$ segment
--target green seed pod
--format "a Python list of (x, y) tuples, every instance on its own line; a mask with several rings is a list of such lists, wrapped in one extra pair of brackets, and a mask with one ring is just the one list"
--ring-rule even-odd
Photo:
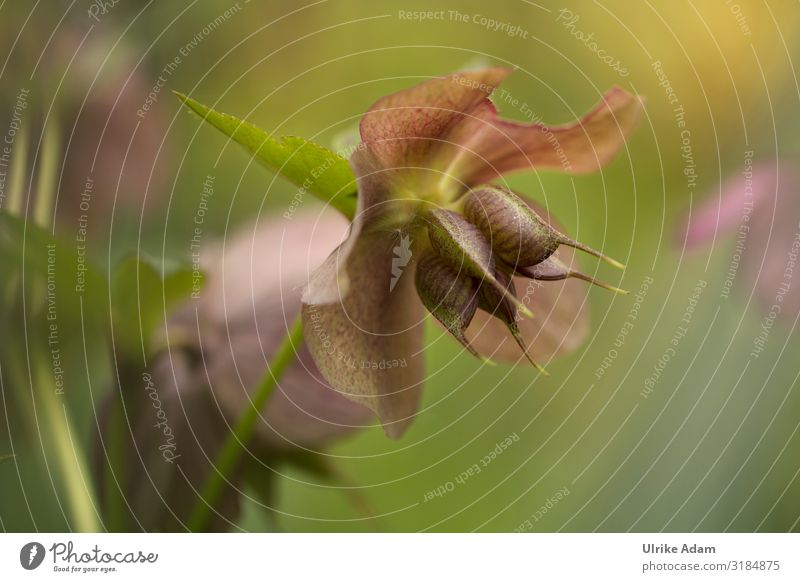
[(622, 264), (583, 244), (573, 240), (553, 228), (545, 221), (526, 203), (511, 191), (497, 186), (485, 185), (473, 189), (467, 194), (464, 207), (464, 214), (471, 223), (475, 224), (489, 241), (495, 255), (511, 266), (526, 267), (539, 263), (549, 257), (563, 244), (579, 249), (620, 268), (625, 268)]
[[(510, 332), (520, 347), (523, 353), (530, 363), (545, 375), (549, 375), (545, 369), (533, 360), (528, 351), (518, 325), (518, 316), (516, 306), (492, 286), (486, 285), (480, 285), (478, 307), (506, 324)], [(499, 270), (496, 275), (501, 284), (505, 286), (512, 295), (516, 296), (516, 289), (512, 278)]]
[(528, 267), (518, 267), (516, 270), (518, 274), (532, 279), (544, 281), (552, 281), (563, 280), (571, 277), (579, 279), (620, 294), (627, 294), (627, 291), (603, 282), (581, 272), (571, 269), (556, 258), (551, 256), (547, 259), (535, 265)]
[(473, 277), (483, 284), (491, 286), (515, 305), (525, 315), (532, 316), (531, 312), (496, 279), (495, 261), (491, 247), (479, 228), (455, 212), (441, 209), (430, 210), (427, 216), (429, 238), (434, 251), (457, 273)]
[(434, 317), (473, 355), (481, 357), (468, 342), (464, 333), (472, 320), (478, 305), (478, 282), (472, 277), (463, 272), (457, 273), (445, 259), (430, 251), (425, 251), (419, 259), (416, 270), (415, 281), (417, 292), (423, 304)]

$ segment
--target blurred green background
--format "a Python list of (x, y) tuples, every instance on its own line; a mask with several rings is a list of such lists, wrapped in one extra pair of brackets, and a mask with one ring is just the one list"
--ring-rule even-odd
[[(182, 109), (169, 91), (178, 90), (278, 134), (300, 135), (330, 146), (378, 97), (421, 80), (482, 62), (515, 65), (519, 70), (502, 86), (550, 123), (568, 122), (595, 103), (603, 91), (616, 84), (647, 97), (646, 118), (622, 155), (600, 173), (576, 177), (549, 172), (513, 176), (511, 185), (546, 203), (571, 234), (628, 264), (622, 277), (602, 266), (598, 275), (633, 292), (623, 297), (592, 289), (592, 335), (578, 352), (549, 364), (550, 378), (534, 380), (530, 370), (502, 365), (483, 369), (452, 342), (436, 341), (427, 357), (433, 377), (424, 390), (424, 409), (404, 439), (392, 442), (376, 427), (339, 443), (330, 451), (380, 519), (364, 519), (340, 488), (301, 470), (286, 470), (277, 487), (277, 515), (266, 515), (255, 501), (247, 501), (239, 526), (244, 530), (327, 531), (630, 531), (783, 531), (800, 529), (798, 341), (791, 319), (777, 322), (760, 357), (748, 357), (765, 315), (741, 272), (728, 299), (720, 296), (731, 259), (733, 236), (721, 234), (713, 246), (687, 252), (679, 230), (691, 205), (718, 193), (718, 184), (728, 175), (741, 173), (747, 149), (759, 160), (793, 160), (800, 153), (797, 74), (792, 61), (799, 56), (800, 7), (787, 2), (529, 2), (518, 0), (455, 2), (322, 1), (313, 3), (205, 0), (187, 3), (121, 2), (93, 20), (90, 2), (5, 2), (0, 9), (4, 128), (20, 87), (31, 87), (30, 111), (71, 121), (84, 98), (127, 85), (120, 150), (149, 131), (148, 156), (115, 185), (149, 184), (146, 201), (119, 202), (112, 219), (94, 230), (90, 254), (103, 271), (133, 249), (185, 263), (202, 182), (209, 173), (217, 177), (205, 232), (222, 237), (264, 213), (283, 212), (297, 189), (252, 162), (247, 154)], [(4, 366), (0, 455), (14, 446), (16, 460), (0, 464), (0, 527), (7, 531), (68, 529), (62, 497), (38, 438), (24, 438), (12, 415), (9, 368)], [(89, 449), (95, 409), (112, 372), (102, 345), (89, 344), (92, 362), (85, 366), (82, 345), (69, 346), (76, 395), (71, 403), (76, 442)], [(697, 185), (689, 187), (675, 112), (653, 64), (658, 61), (686, 114)], [(646, 398), (641, 394), (680, 325), (697, 281), (706, 282), (686, 332)], [(520, 438), (476, 475), (459, 484), (455, 480), (511, 434)], [(234, 13), (187, 52), (173, 72), (163, 69), (212, 21), (237, 4)], [(646, 278), (653, 278), (623, 345), (614, 344)], [(625, 66), (626, 76), (606, 64), (575, 33), (593, 34), (594, 43)], [(399, 12), (445, 10), (444, 19), (417, 23), (400, 17)], [(488, 29), (475, 14), (521, 27), (515, 35)], [(160, 74), (165, 80), (150, 112), (136, 116)], [(524, 120), (523, 112), (499, 104), (504, 116)], [(598, 377), (597, 370), (614, 349), (613, 363)], [(469, 15), (468, 22), (450, 18), (450, 9)], [(426, 501), (426, 494), (442, 486), (446, 493)], [(26, 341), (9, 335), (3, 344)]]

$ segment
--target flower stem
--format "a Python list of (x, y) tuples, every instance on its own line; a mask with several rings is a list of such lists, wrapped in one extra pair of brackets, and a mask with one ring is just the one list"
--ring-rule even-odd
[(37, 225), (43, 229), (47, 229), (51, 227), (53, 220), (53, 207), (55, 198), (56, 182), (59, 160), (59, 137), (57, 129), (57, 121), (51, 118), (45, 127), (37, 186), (36, 203), (34, 220)]
[(9, 180), (7, 192), (7, 209), (10, 214), (17, 216), (21, 215), (23, 203), (23, 191), (25, 187), (25, 175), (27, 171), (28, 143), (28, 124), (23, 124), (12, 150), (13, 154), (9, 176)]
[(127, 427), (123, 399), (123, 389), (119, 393), (119, 398), (112, 398), (108, 430), (108, 439), (106, 452), (108, 464), (103, 469), (106, 473), (104, 477), (104, 487), (105, 507), (107, 518), (107, 529), (111, 532), (125, 532), (127, 527), (127, 510), (125, 498), (123, 493), (125, 480), (127, 479), (124, 450), (125, 447), (123, 429)]
[(38, 399), (43, 417), (42, 428), (49, 441), (47, 448), (54, 456), (58, 470), (63, 480), (71, 516), (71, 527), (76, 531), (83, 533), (98, 532), (103, 531), (98, 519), (97, 511), (86, 461), (86, 456), (82, 446), (75, 437), (67, 409), (55, 393), (56, 389), (48, 374), (43, 369), (44, 359), (36, 361), (39, 391)]
[(197, 502), (188, 520), (188, 530), (195, 532), (204, 530), (214, 507), (218, 501), (229, 476), (236, 467), (251, 437), (262, 410), (283, 374), (296, 357), (298, 346), (303, 342), (301, 317), (298, 315), (274, 355), (252, 399), (249, 407), (243, 412), (225, 441), (218, 455), (214, 471), (209, 475), (201, 492), (201, 497)]

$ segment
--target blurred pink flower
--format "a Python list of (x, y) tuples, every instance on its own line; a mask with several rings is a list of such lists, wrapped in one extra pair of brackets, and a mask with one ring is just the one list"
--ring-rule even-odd
[[(116, 221), (138, 221), (141, 215), (150, 215), (159, 208), (167, 189), (171, 150), (165, 134), (168, 123), (161, 104), (155, 102), (147, 112), (139, 112), (149, 92), (153, 89), (154, 77), (139, 60), (132, 47), (122, 43), (114, 36), (100, 34), (81, 45), (82, 32), (68, 31), (56, 40), (61, 56), (76, 54), (76, 61), (70, 70), (69, 90), (62, 95), (61, 123), (63, 127), (64, 171), (61, 177), (59, 205), (56, 218), (62, 223), (72, 227), (81, 214), (87, 214), (91, 220), (101, 222), (95, 230), (99, 234), (107, 229), (115, 205)], [(80, 195), (88, 190), (90, 197), (88, 208), (80, 205), (86, 198)], [(103, 58), (110, 53), (113, 59), (104, 64)]]
[[(200, 251), (208, 282), (198, 295), (170, 318), (162, 339), (166, 347), (149, 363), (150, 376), (144, 383), (138, 370), (121, 371), (126, 413), (112, 421), (111, 404), (120, 402), (114, 389), (101, 414), (102, 439), (96, 451), (96, 465), (102, 498), (108, 487), (103, 451), (112, 445), (108, 430), (111, 421), (124, 432), (126, 465), (120, 485), (131, 513), (129, 528), (167, 531), (182, 530), (213, 467), (221, 446), (246, 408), (267, 367), (267, 363), (300, 311), (300, 292), (311, 271), (320, 265), (346, 232), (348, 222), (336, 213), (299, 212), (290, 220), (272, 218), (242, 229), (224, 244), (211, 242)], [(226, 530), (237, 520), (244, 481), (255, 472), (261, 474), (257, 489), (265, 496), (271, 488), (263, 481), (276, 476), (275, 465), (285, 460), (300, 462), (305, 453), (323, 451), (338, 439), (374, 422), (371, 410), (342, 396), (323, 381), (305, 346), (298, 346), (298, 358), (283, 375), (263, 411), (240, 467), (229, 478), (208, 528), (213, 531)], [(163, 432), (168, 425), (171, 438), (166, 440)], [(141, 389), (145, 383), (154, 387), (149, 391)], [(158, 396), (158, 406), (154, 408), (153, 394)], [(166, 458), (164, 447), (171, 448)]]
[(718, 241), (726, 241), (733, 235), (735, 242), (731, 261), (726, 273), (728, 284), (746, 295), (753, 290), (761, 306), (771, 312), (776, 305), (777, 318), (791, 323), (800, 314), (800, 281), (795, 281), (800, 255), (800, 167), (777, 160), (757, 161), (747, 158), (743, 171), (729, 178), (718, 187), (718, 195), (713, 195), (702, 201), (685, 220), (679, 232), (679, 243), (690, 249), (702, 248)]
[[(255, 390), (267, 367), (267, 363), (300, 309), (300, 294), (311, 272), (325, 260), (330, 252), (346, 235), (348, 222), (338, 214), (308, 211), (295, 214), (291, 220), (271, 218), (259, 223), (256, 228), (244, 227), (223, 246), (206, 253), (203, 263), (209, 280), (198, 301), (187, 305), (192, 328), (199, 326), (206, 370), (197, 370), (203, 378), (207, 369), (211, 387), (224, 413), (234, 422), (249, 403), (251, 391)], [(287, 450), (296, 446), (318, 448), (355, 429), (372, 423), (372, 414), (367, 408), (346, 398), (324, 382), (306, 348), (299, 345), (297, 361), (287, 370), (270, 400), (256, 434), (257, 445), (272, 450)]]

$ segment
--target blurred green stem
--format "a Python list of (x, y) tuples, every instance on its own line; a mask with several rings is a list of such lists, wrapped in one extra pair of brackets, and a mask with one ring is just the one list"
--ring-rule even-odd
[(301, 316), (298, 315), (276, 352), (251, 401), (251, 405), (244, 411), (221, 448), (215, 466), (216, 470), (210, 474), (201, 492), (201, 496), (188, 519), (188, 526), (191, 531), (196, 532), (204, 530), (215, 506), (231, 473), (235, 470), (251, 437), (262, 410), (283, 374), (296, 357), (298, 347), (303, 341)]
[(20, 216), (22, 211), (24, 186), (27, 173), (28, 135), (28, 124), (23, 124), (12, 150), (13, 154), (11, 162), (8, 192), (8, 204), (7, 208), (10, 214)]
[(51, 117), (45, 128), (37, 186), (36, 200), (35, 223), (43, 229), (48, 229), (52, 223), (52, 219), (60, 145), (58, 131), (58, 124), (55, 118)]
[[(107, 516), (107, 527), (110, 532), (125, 532), (127, 527), (127, 516), (126, 505), (123, 491), (126, 478), (126, 470), (124, 452), (124, 428), (128, 426), (124, 408), (123, 395), (124, 391), (121, 385), (118, 399), (112, 399), (107, 431), (108, 435), (107, 450), (108, 462), (105, 468), (106, 473), (104, 483), (105, 508)], [(126, 378), (131, 376), (122, 376)]]
[(36, 383), (39, 387), (38, 399), (44, 422), (41, 426), (49, 441), (47, 449), (54, 452), (55, 460), (65, 488), (72, 520), (71, 524), (75, 530), (82, 533), (97, 532), (102, 531), (97, 516), (94, 499), (91, 489), (89, 473), (85, 464), (85, 453), (75, 437), (66, 408), (58, 397), (55, 386), (47, 368), (46, 357), (35, 359), (32, 365), (36, 366)]
[[(71, 528), (77, 532), (101, 532), (84, 449), (75, 437), (62, 391), (57, 386), (51, 370), (52, 354), (45, 346), (49, 345), (48, 340), (42, 336), (26, 336), (30, 343), (25, 355), (19, 347), (9, 349), (12, 362), (18, 362), (21, 370), (23, 362), (27, 362), (32, 388), (31, 392), (33, 409), (37, 413), (35, 429), (43, 440), (42, 444), (45, 464), (49, 462), (52, 456), (66, 494)], [(44, 228), (51, 224), (60, 146), (57, 134), (57, 122), (52, 119), (45, 132), (34, 213), (35, 223)], [(23, 126), (19, 141), (14, 147), (15, 155), (12, 162), (12, 179), (9, 195), (9, 211), (18, 216), (21, 212), (27, 157), (27, 126)], [(32, 315), (40, 314), (44, 307), (42, 286), (32, 286), (33, 299), (30, 303)], [(22, 386), (27, 382), (23, 380), (18, 386)]]

